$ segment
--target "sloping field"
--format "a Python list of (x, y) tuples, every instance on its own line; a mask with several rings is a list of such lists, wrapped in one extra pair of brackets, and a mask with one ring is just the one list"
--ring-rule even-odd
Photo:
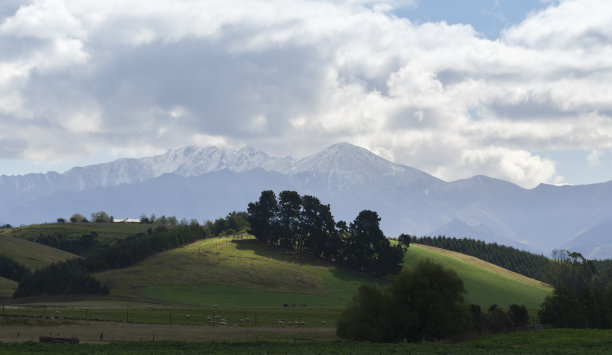
[(17, 227), (4, 231), (3, 234), (23, 239), (34, 240), (41, 235), (56, 234), (61, 234), (67, 236), (70, 240), (95, 231), (98, 235), (98, 240), (103, 243), (107, 244), (137, 233), (146, 232), (149, 227), (156, 228), (154, 226), (143, 224), (117, 223), (56, 223), (52, 224), (46, 224), (30, 225), (22, 227)]
[[(143, 299), (150, 298), (175, 303), (198, 305), (270, 306), (295, 305), (342, 307), (351, 301), (361, 282), (377, 282), (361, 273), (357, 273), (318, 259), (301, 256), (286, 250), (268, 247), (249, 238), (239, 240), (227, 237), (202, 240), (184, 247), (159, 254), (129, 268), (105, 272), (95, 275), (110, 286), (112, 294)], [(529, 308), (537, 308), (550, 290), (539, 282), (522, 276), (472, 257), (443, 250), (412, 244), (408, 251), (404, 263), (405, 267), (410, 267), (427, 257), (456, 271), (464, 281), (467, 290), (466, 301), (487, 307), (493, 304), (505, 307), (513, 303), (524, 304)]]
[(15, 238), (5, 233), (0, 234), (0, 253), (11, 258), (16, 262), (23, 265), (32, 270), (35, 270), (56, 262), (60, 262), (68, 259), (77, 257), (76, 255), (41, 244), (32, 242), (24, 239)]
[(16, 289), (18, 284), (14, 281), (1, 277), (0, 278), (0, 299), (9, 298), (10, 298)]
[(202, 305), (268, 306), (297, 305), (343, 307), (349, 302), (362, 282), (376, 282), (366, 276), (318, 259), (301, 256), (291, 251), (269, 247), (256, 241), (252, 238), (239, 239), (225, 238), (212, 238), (193, 243), (187, 246), (153, 256), (138, 264), (125, 269), (108, 271), (95, 276), (109, 285), (112, 294), (131, 297), (149, 297), (175, 303)]
[(405, 267), (411, 267), (423, 259), (428, 258), (453, 270), (461, 277), (467, 290), (466, 299), (469, 303), (474, 303), (486, 307), (495, 304), (502, 307), (506, 307), (512, 303), (523, 304), (531, 309), (538, 308), (548, 294), (552, 291), (550, 287), (538, 281), (481, 260), (471, 256), (433, 247), (415, 244), (411, 244), (404, 261)]

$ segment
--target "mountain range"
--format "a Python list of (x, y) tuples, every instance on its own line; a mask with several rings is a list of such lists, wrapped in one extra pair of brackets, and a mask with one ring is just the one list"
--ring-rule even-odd
[(300, 161), (289, 157), (278, 158), (249, 147), (236, 150), (213, 147), (184, 147), (156, 156), (138, 159), (121, 159), (107, 163), (73, 168), (61, 174), (56, 172), (0, 177), (0, 224), (9, 223), (15, 225), (55, 221), (57, 217), (68, 217), (77, 212), (87, 215), (91, 212), (103, 210), (118, 218), (137, 218), (142, 214), (172, 215), (202, 220), (219, 218), (234, 210), (246, 210), (248, 202), (256, 201), (261, 191), (268, 189), (278, 192), (289, 189), (316, 196), (325, 204), (330, 204), (336, 220), (352, 221), (362, 209), (376, 210), (381, 218), (381, 227), (387, 236), (395, 237), (401, 233), (416, 235), (442, 235), (478, 239), (545, 254), (557, 248), (578, 251), (591, 258), (612, 258), (612, 182), (574, 186), (557, 186), (542, 184), (532, 189), (525, 189), (509, 182), (484, 176), (446, 182), (417, 169), (390, 162), (362, 148), (345, 143), (338, 143)]

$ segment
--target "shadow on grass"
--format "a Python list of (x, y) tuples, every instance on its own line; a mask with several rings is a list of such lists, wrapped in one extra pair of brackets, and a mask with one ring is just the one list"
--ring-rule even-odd
[(352, 269), (344, 265), (311, 256), (300, 254), (292, 250), (271, 246), (253, 239), (231, 240), (236, 244), (236, 248), (240, 250), (248, 250), (253, 252), (258, 256), (275, 259), (281, 261), (300, 265), (315, 266), (322, 266), (331, 267), (330, 273), (332, 277), (342, 281), (357, 282), (367, 282), (383, 284), (388, 282), (387, 280), (376, 278), (364, 272)]
[(257, 256), (269, 258), (285, 262), (292, 263), (304, 266), (334, 266), (334, 265), (322, 259), (306, 255), (300, 254), (292, 250), (270, 246), (253, 239), (245, 239), (241, 240), (232, 240), (232, 243), (235, 243), (238, 250), (248, 250), (254, 252)]

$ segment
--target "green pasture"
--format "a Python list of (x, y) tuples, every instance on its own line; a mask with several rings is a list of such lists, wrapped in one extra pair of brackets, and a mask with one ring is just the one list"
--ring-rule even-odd
[(134, 266), (119, 270), (113, 270), (96, 274), (97, 278), (106, 283), (111, 289), (111, 294), (148, 299), (155, 299), (178, 304), (205, 305), (268, 306), (297, 305), (343, 307), (350, 302), (361, 284), (379, 282), (367, 276), (316, 258), (299, 255), (292, 251), (270, 247), (257, 242), (251, 237), (240, 239), (225, 237), (201, 240), (186, 246), (155, 255)]
[(215, 354), (391, 354), (539, 354), (608, 354), (612, 346), (612, 330), (588, 330), (550, 329), (513, 332), (454, 344), (435, 343), (401, 344), (381, 344), (332, 340), (318, 341), (314, 339), (288, 336), (283, 340), (275, 341), (260, 341), (254, 338), (248, 341), (218, 341), (208, 342), (154, 341), (150, 338), (139, 342), (117, 342), (102, 344), (65, 345), (59, 344), (47, 345), (30, 342), (26, 343), (0, 343), (0, 353), (23, 354), (81, 354), (85, 353), (108, 354), (200, 354), (204, 353)]
[[(289, 327), (326, 328), (335, 327), (338, 316), (342, 310), (341, 308), (293, 306), (282, 307), (171, 307), (96, 307), (66, 307), (60, 306), (37, 307), (27, 306), (7, 306), (0, 312), (2, 316), (18, 319), (34, 319), (52, 321), (104, 321), (130, 323), (206, 326), (249, 327), (265, 327), (282, 328)], [(222, 320), (225, 324), (221, 324)]]
[(13, 237), (5, 231), (4, 233), (0, 233), (0, 253), (11, 258), (16, 262), (25, 266), (31, 270), (36, 270), (54, 263), (77, 257), (76, 255), (54, 248), (42, 244), (36, 243), (23, 239)]
[(1, 277), (0, 278), (0, 299), (3, 299), (10, 298), (16, 289), (18, 285), (17, 282)]
[[(384, 282), (319, 259), (300, 255), (288, 250), (270, 247), (251, 238), (220, 237), (202, 240), (183, 247), (155, 255), (131, 267), (99, 273), (95, 276), (108, 285), (113, 295), (182, 304), (207, 306), (214, 305), (264, 307), (296, 304), (312, 306), (343, 307), (351, 301), (361, 283), (377, 283), (383, 287)], [(404, 267), (411, 267), (421, 260), (428, 258), (456, 271), (464, 281), (467, 290), (466, 301), (486, 307), (495, 304), (504, 308), (513, 303), (522, 304), (531, 309), (537, 309), (550, 289), (538, 282), (474, 258), (413, 244), (406, 253)]]
[(149, 227), (154, 228), (157, 226), (143, 224), (123, 223), (51, 223), (49, 224), (40, 224), (11, 228), (0, 233), (22, 239), (33, 241), (41, 235), (54, 234), (58, 233), (66, 236), (70, 239), (80, 237), (85, 234), (93, 232), (97, 232), (99, 242), (106, 244), (112, 244), (118, 239), (122, 239), (134, 234), (146, 232)]
[(423, 259), (430, 259), (455, 271), (463, 281), (467, 291), (466, 298), (467, 302), (477, 304), (484, 308), (494, 304), (504, 308), (512, 304), (519, 304), (531, 309), (539, 308), (544, 299), (552, 291), (548, 287), (533, 280), (527, 281), (522, 281), (500, 272), (496, 272), (494, 268), (483, 267), (481, 260), (478, 265), (468, 260), (462, 260), (459, 255), (455, 257), (448, 253), (442, 253), (433, 249), (418, 245), (412, 244), (406, 254), (404, 261), (404, 267), (411, 267)]

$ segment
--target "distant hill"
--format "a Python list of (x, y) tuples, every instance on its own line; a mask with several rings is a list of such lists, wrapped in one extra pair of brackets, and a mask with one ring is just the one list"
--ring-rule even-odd
[(4, 232), (0, 232), (0, 254), (8, 256), (18, 263), (25, 266), (31, 270), (39, 269), (53, 263), (60, 262), (69, 259), (74, 258), (79, 256), (67, 252), (44, 245), (23, 239), (13, 237)]
[(146, 231), (151, 225), (128, 223), (49, 223), (45, 224), (38, 224), (30, 225), (8, 229), (3, 232), (6, 235), (31, 241), (36, 241), (37, 237), (48, 235), (60, 235), (68, 239), (73, 239), (94, 232), (98, 235), (97, 239), (104, 244), (112, 244), (115, 240)]
[(271, 189), (277, 192), (286, 189), (317, 196), (322, 202), (331, 204), (335, 219), (350, 221), (363, 209), (376, 210), (382, 218), (381, 227), (388, 236), (394, 237), (400, 234), (457, 236), (501, 243), (521, 249), (547, 253), (556, 248), (572, 248), (588, 257), (612, 257), (612, 182), (577, 186), (541, 185), (533, 189), (525, 189), (508, 182), (483, 176), (446, 182), (414, 168), (390, 162), (364, 149), (345, 143), (339, 143), (304, 159), (277, 158), (250, 148), (235, 150), (212, 147), (185, 147), (152, 157), (139, 159), (122, 159), (108, 163), (75, 168), (64, 173), (30, 174), (22, 176), (0, 176), (0, 224), (9, 223), (14, 225), (50, 221), (79, 212), (84, 214), (104, 210), (118, 218), (136, 217), (143, 213), (168, 214), (201, 220), (220, 218), (232, 210), (245, 210), (247, 203), (256, 200), (262, 190)]

